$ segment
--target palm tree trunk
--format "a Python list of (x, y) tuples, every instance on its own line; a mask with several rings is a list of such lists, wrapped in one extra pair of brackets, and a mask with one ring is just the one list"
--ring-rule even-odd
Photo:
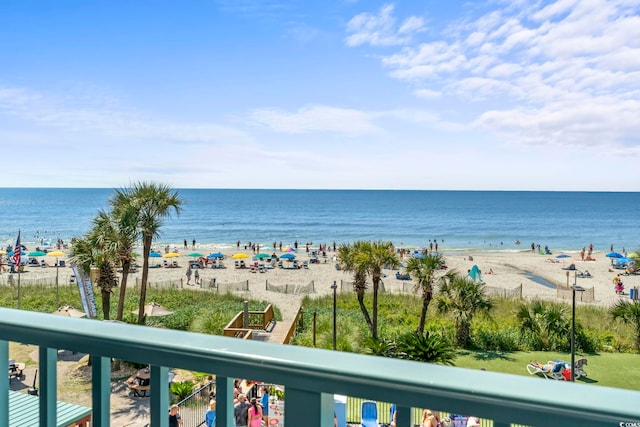
[(373, 291), (372, 314), (372, 326), (371, 324), (372, 337), (374, 341), (378, 340), (377, 328), (378, 312), (378, 301), (379, 279), (373, 278)]
[(140, 325), (144, 323), (144, 307), (146, 303), (146, 296), (148, 275), (149, 261), (149, 257), (152, 240), (152, 234), (145, 234), (143, 241), (143, 266), (141, 283), (140, 294), (138, 321)]
[(423, 296), (423, 303), (422, 307), (421, 314), (417, 331), (421, 334), (423, 334), (426, 321), (426, 317), (428, 309), (429, 306), (432, 299), (432, 295), (431, 293), (427, 293), (427, 294)]
[(364, 289), (361, 290), (359, 289), (356, 290), (357, 298), (358, 302), (362, 313), (365, 319), (365, 321), (371, 332), (373, 333), (372, 327), (372, 323), (371, 318), (364, 302)]
[(122, 322), (123, 317), (124, 303), (126, 295), (126, 289), (128, 276), (130, 267), (130, 262), (128, 261), (123, 262), (121, 285), (119, 294), (119, 298), (117, 310), (117, 320)]
[(102, 298), (102, 307), (104, 320), (109, 320), (110, 318), (110, 299), (111, 293), (108, 287), (103, 287), (101, 292)]

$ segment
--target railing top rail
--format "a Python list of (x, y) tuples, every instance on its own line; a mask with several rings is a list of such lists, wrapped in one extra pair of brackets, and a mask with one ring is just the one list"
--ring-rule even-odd
[(297, 389), (364, 397), (376, 400), (400, 403), (404, 406), (423, 407), (427, 401), (429, 406), (444, 411), (471, 413), (498, 421), (528, 424), (535, 420), (537, 425), (553, 426), (568, 425), (609, 425), (613, 422), (638, 419), (637, 404), (640, 400), (640, 392), (571, 383), (562, 383), (524, 377), (385, 358), (245, 340), (85, 319), (74, 319), (40, 313), (0, 308), (0, 339), (88, 353), (99, 356), (113, 357), (161, 366), (184, 368), (204, 372), (214, 369), (216, 374), (228, 377), (245, 377), (248, 371), (255, 378)]

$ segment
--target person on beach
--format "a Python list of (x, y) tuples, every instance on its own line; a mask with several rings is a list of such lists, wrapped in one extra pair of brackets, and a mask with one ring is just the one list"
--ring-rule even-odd
[(188, 244), (186, 239), (184, 239), (184, 249), (188, 249)]
[(248, 410), (248, 420), (249, 422), (248, 427), (261, 427), (262, 421), (262, 409), (257, 403), (257, 399), (252, 397), (250, 406)]
[(200, 277), (199, 270), (200, 269), (196, 268), (194, 270), (194, 276), (195, 284), (198, 285), (200, 284)]
[(190, 264), (187, 268), (186, 273), (187, 281), (187, 285), (191, 284), (190, 283), (192, 272), (192, 271)]
[(196, 245), (196, 241), (194, 238), (192, 241), (192, 248), (195, 249)]

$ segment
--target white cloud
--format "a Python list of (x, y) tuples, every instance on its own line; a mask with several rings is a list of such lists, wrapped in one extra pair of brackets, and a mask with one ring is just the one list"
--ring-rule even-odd
[[(549, 2), (487, 2), (493, 8), (479, 16), (474, 8), (463, 21), (444, 24), (438, 36), (435, 29), (430, 29), (430, 39), (422, 43), (409, 43), (401, 49), (382, 57), (381, 62), (393, 78), (406, 81), (417, 87), (413, 92), (418, 98), (433, 99), (437, 96), (456, 104), (467, 113), (451, 112), (451, 116), (476, 117), (472, 124), (494, 132), (508, 142), (539, 144), (553, 143), (586, 146), (601, 144), (617, 147), (624, 143), (626, 153), (639, 144), (637, 119), (640, 109), (640, 2), (632, 0), (557, 0)], [(384, 14), (386, 21), (393, 21), (392, 8)]]
[(382, 7), (377, 15), (366, 13), (362, 13), (351, 19), (347, 25), (347, 32), (351, 34), (347, 37), (346, 42), (348, 46), (357, 46), (365, 44), (369, 44), (373, 46), (382, 46), (401, 45), (409, 43), (412, 39), (413, 34), (424, 30), (424, 21), (421, 17), (412, 16), (406, 19), (398, 26), (395, 19), (392, 15), (394, 8), (394, 4), (387, 4)]
[(261, 109), (251, 112), (251, 118), (256, 122), (269, 127), (276, 131), (285, 133), (296, 134), (315, 132), (325, 132), (340, 133), (348, 135), (359, 135), (372, 133), (378, 130), (366, 113), (357, 110), (316, 105), (302, 108), (296, 112), (291, 113), (278, 109)]
[(97, 135), (146, 140), (180, 141), (197, 143), (223, 140), (233, 138), (245, 141), (249, 139), (243, 132), (233, 128), (212, 123), (179, 123), (163, 120), (140, 113), (112, 107), (99, 108), (100, 101), (89, 102), (82, 100), (83, 107), (76, 107), (76, 98), (64, 98), (20, 88), (0, 88), (0, 111), (10, 116), (31, 122), (43, 127), (53, 127), (76, 133), (89, 131)]

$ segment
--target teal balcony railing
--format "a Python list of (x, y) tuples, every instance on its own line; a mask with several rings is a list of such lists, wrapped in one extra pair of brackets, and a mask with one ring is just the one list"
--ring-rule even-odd
[[(398, 426), (409, 427), (411, 407), (425, 407), (456, 413), (469, 414), (492, 420), (495, 427), (508, 426), (512, 423), (537, 426), (611, 426), (640, 424), (640, 392), (531, 378), (384, 358), (222, 337), (82, 319), (65, 318), (46, 314), (0, 308), (0, 359), (8, 360), (8, 341), (40, 345), (40, 426), (56, 426), (56, 365), (58, 348), (92, 354), (92, 393), (93, 427), (109, 426), (110, 410), (110, 357), (151, 364), (151, 384), (167, 384), (169, 367), (217, 374), (217, 426), (232, 427), (232, 390), (234, 378), (249, 378), (285, 386), (285, 426), (290, 427), (333, 427), (333, 393), (398, 404)], [(168, 423), (169, 388), (152, 386), (150, 401), (151, 427), (166, 427)], [(0, 426), (9, 425), (8, 404), (9, 385), (8, 377), (0, 381)]]

